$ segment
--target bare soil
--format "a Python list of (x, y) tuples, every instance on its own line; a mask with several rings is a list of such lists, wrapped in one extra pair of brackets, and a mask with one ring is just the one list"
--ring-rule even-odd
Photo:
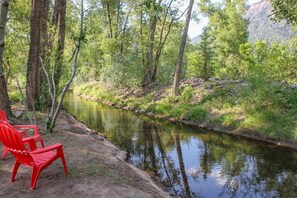
[[(64, 175), (62, 164), (59, 159), (46, 169), (42, 171), (37, 182), (36, 189), (30, 191), (30, 184), (32, 169), (24, 166), (20, 167), (16, 177), (16, 181), (10, 183), (11, 174), (14, 163), (14, 159), (12, 155), (8, 154), (5, 160), (0, 160), (0, 197), (46, 197), (50, 198), (63, 197), (79, 198), (100, 197), (108, 198), (127, 197), (145, 197), (170, 197), (170, 195), (154, 177), (143, 171), (138, 169), (125, 161), (126, 153), (118, 148), (101, 135), (93, 132), (83, 124), (76, 120), (70, 115), (62, 110), (53, 134), (42, 134), (45, 144), (50, 145), (56, 143), (62, 143), (69, 172), (68, 176)], [(0, 152), (4, 151), (1, 144)]]

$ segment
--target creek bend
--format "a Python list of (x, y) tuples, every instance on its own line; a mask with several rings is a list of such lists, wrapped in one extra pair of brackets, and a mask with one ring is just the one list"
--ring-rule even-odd
[(63, 105), (67, 110), (79, 120), (84, 122), (87, 126), (107, 136), (108, 140), (127, 152), (129, 157), (128, 161), (139, 168), (156, 174), (169, 189), (172, 194), (176, 194), (182, 197), (205, 197), (209, 198), (216, 197), (293, 197), (297, 196), (297, 152), (292, 150), (271, 145), (251, 141), (238, 137), (234, 137), (229, 135), (203, 131), (197, 128), (192, 128), (168, 122), (137, 115), (133, 113), (107, 106), (81, 98), (69, 92), (65, 97)]

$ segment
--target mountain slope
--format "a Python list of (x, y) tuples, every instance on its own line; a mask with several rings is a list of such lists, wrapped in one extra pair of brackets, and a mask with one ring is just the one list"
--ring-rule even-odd
[(283, 41), (285, 42), (289, 40), (296, 32), (292, 29), (291, 25), (287, 24), (286, 21), (282, 21), (278, 23), (273, 22), (270, 17), (271, 14), (272, 16), (272, 7), (271, 5), (268, 1), (264, 0), (260, 2), (253, 4), (247, 9), (246, 16), (250, 21), (250, 24), (248, 28), (249, 34), (249, 40), (250, 42), (254, 42), (257, 40), (265, 40), (270, 43), (273, 42), (278, 42), (278, 43)]
[[(292, 38), (292, 37), (297, 35), (297, 32), (293, 30), (292, 25), (288, 24), (284, 20), (278, 23), (272, 22), (270, 15), (272, 15), (272, 5), (266, 0), (248, 6), (245, 18), (249, 19), (250, 23), (248, 28), (249, 36), (248, 40), (251, 42), (254, 42), (258, 40), (265, 40), (269, 43), (274, 42), (280, 43), (281, 42), (286, 42)], [(196, 44), (200, 42), (200, 35), (191, 39), (191, 44)]]

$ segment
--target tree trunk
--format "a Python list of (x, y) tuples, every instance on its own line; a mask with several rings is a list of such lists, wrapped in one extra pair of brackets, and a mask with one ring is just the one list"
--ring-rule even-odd
[[(49, 0), (40, 0), (42, 1), (40, 17), (40, 55), (44, 61), (45, 59), (46, 61), (46, 65), (49, 65), (48, 54), (49, 46), (48, 23), (49, 4)], [(39, 101), (40, 99), (40, 104), (44, 106), (44, 105), (48, 106), (50, 103), (49, 96), (47, 91), (48, 89), (47, 85), (45, 81), (39, 79), (45, 79), (45, 75), (40, 66), (39, 64), (39, 70), (40, 74), (37, 81), (40, 82), (40, 96)]]
[(143, 67), (145, 67), (145, 53), (143, 47), (143, 38), (142, 40), (143, 36), (143, 10), (141, 7), (140, 12), (140, 43), (141, 47), (142, 63)]
[(30, 28), (30, 42), (28, 63), (27, 70), (27, 76), (26, 89), (27, 101), (29, 109), (32, 110), (36, 107), (40, 107), (41, 103), (46, 101), (40, 101), (41, 91), (42, 85), (41, 78), (45, 76), (41, 74), (42, 72), (39, 56), (46, 57), (46, 47), (48, 43), (47, 27), (49, 4), (49, 0), (31, 0), (31, 5)]
[[(81, 0), (81, 7), (80, 12), (81, 10), (80, 19), (80, 35), (78, 39), (78, 43), (77, 43), (73, 58), (73, 65), (71, 75), (69, 79), (63, 88), (61, 93), (60, 95), (60, 99), (56, 107), (55, 106), (55, 99), (56, 101), (55, 95), (51, 95), (52, 99), (52, 107), (51, 114), (50, 114), (46, 123), (46, 131), (47, 131), (51, 132), (54, 126), (55, 126), (56, 120), (60, 112), (61, 108), (65, 95), (69, 89), (70, 86), (76, 74), (78, 65), (77, 63), (78, 61), (78, 57), (81, 45), (83, 38), (84, 32), (83, 28), (84, 14), (84, 0)], [(50, 83), (50, 79), (48, 77), (47, 79), (48, 83)]]
[(8, 0), (0, 0), (0, 7), (1, 5), (0, 12), (0, 108), (4, 110), (9, 118), (10, 117), (13, 116), (12, 115), (10, 103), (8, 94), (7, 90), (7, 86), (5, 77), (3, 69), (3, 61), (4, 43), (5, 29), (7, 20), (8, 10), (10, 1)]
[(107, 10), (108, 21), (109, 29), (109, 38), (113, 39), (111, 38), (113, 38), (113, 34), (112, 21), (110, 10), (110, 6), (108, 1), (106, 6)]
[[(157, 23), (157, 16), (154, 14), (152, 17), (151, 27), (150, 28), (150, 32), (149, 45), (147, 55), (147, 66), (144, 78), (142, 82), (141, 83), (143, 93), (145, 93), (148, 91), (150, 82), (151, 82), (151, 79), (153, 67), (153, 56), (154, 48), (155, 34)], [(162, 3), (161, 2), (161, 0), (159, 0), (158, 4)], [(153, 4), (157, 3), (154, 0)]]
[(168, 5), (162, 25), (161, 30), (159, 42), (155, 58), (155, 64), (152, 75), (151, 80), (153, 82), (155, 82), (157, 77), (158, 64), (159, 64), (160, 59), (163, 48), (166, 41), (170, 32), (171, 28), (171, 26), (174, 20), (171, 20), (166, 34), (164, 39), (163, 41), (163, 36), (165, 29), (165, 22), (166, 24), (168, 13), (169, 15), (170, 8), (173, 2), (173, 0), (171, 0)]
[(27, 70), (27, 76), (26, 89), (27, 101), (29, 109), (32, 110), (35, 105), (36, 100), (39, 98), (40, 84), (40, 71), (39, 73), (40, 63), (39, 59), (40, 53), (40, 23), (41, 15), (40, 11), (42, 10), (42, 1), (38, 0), (31, 0), (31, 7), (30, 28), (30, 41), (29, 54)]
[(58, 3), (59, 4), (54, 5), (58, 7), (57, 10), (58, 14), (57, 15), (58, 19), (55, 20), (57, 20), (58, 36), (58, 48), (56, 52), (55, 61), (56, 70), (55, 73), (55, 84), (58, 91), (61, 76), (62, 72), (63, 64), (64, 61), (63, 60), (64, 51), (65, 41), (66, 21), (66, 0), (59, 0)]
[(180, 49), (178, 58), (177, 62), (176, 71), (174, 77), (173, 83), (172, 90), (173, 95), (176, 96), (179, 94), (179, 82), (181, 73), (184, 51), (186, 45), (186, 41), (187, 37), (188, 29), (190, 21), (192, 9), (194, 1), (195, 0), (190, 0), (189, 7), (187, 13), (186, 22), (183, 31), (182, 39)]

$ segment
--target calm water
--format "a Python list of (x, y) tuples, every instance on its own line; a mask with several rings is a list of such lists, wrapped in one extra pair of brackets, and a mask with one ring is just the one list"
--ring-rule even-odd
[(138, 116), (132, 113), (109, 107), (82, 99), (72, 94), (68, 94), (65, 99), (64, 106), (74, 115), (80, 120), (84, 122), (91, 128), (106, 135), (110, 141), (127, 151), (131, 163), (140, 168), (154, 173), (159, 176), (172, 193), (177, 194), (183, 197), (204, 197), (208, 198), (217, 197), (297, 197), (297, 153), (291, 150), (276, 148), (273, 146), (254, 143), (240, 138), (236, 138), (226, 135), (202, 131), (198, 129), (193, 129), (166, 122), (157, 121), (143, 116)]

